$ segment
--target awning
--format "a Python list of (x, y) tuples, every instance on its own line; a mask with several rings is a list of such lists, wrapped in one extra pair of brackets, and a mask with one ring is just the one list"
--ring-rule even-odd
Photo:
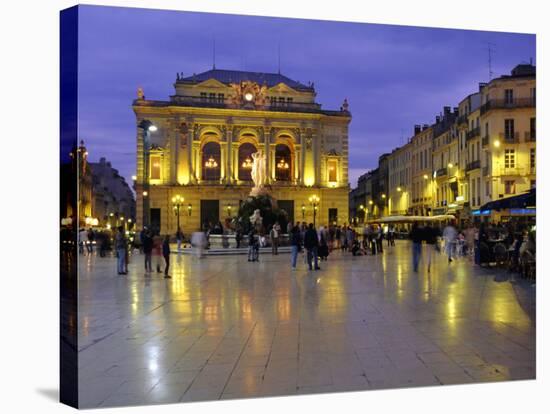
[(430, 216), (390, 216), (375, 220), (369, 221), (368, 223), (378, 224), (389, 223), (401, 223), (424, 222), (440, 221), (451, 220), (455, 220), (456, 218), (455, 216), (447, 214), (442, 215)]
[(493, 210), (497, 211), (511, 209), (521, 209), (536, 206), (536, 188), (534, 188), (529, 191), (523, 194), (515, 196), (504, 198), (489, 202), (479, 208), (480, 211)]

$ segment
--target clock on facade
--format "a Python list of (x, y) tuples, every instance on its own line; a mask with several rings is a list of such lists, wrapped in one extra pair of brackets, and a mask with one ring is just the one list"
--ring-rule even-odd
[(252, 93), (249, 92), (245, 94), (244, 97), (246, 101), (251, 102), (253, 100), (254, 96)]

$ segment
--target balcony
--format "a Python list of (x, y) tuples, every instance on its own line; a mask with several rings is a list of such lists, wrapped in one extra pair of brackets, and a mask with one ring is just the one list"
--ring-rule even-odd
[(488, 146), (489, 144), (489, 136), (483, 136), (481, 142), (483, 147)]
[(536, 142), (536, 131), (528, 131), (526, 132), (525, 133), (525, 142)]
[(467, 120), (468, 115), (466, 114), (459, 116), (456, 121), (457, 125), (466, 124), (468, 123), (468, 118)]
[(436, 171), (436, 177), (442, 177), (447, 175), (448, 174), (447, 167), (443, 167), (445, 168), (441, 168), (437, 170)]
[(501, 132), (500, 134), (499, 132), (499, 137), (502, 142), (506, 144), (510, 144), (519, 143), (520, 141), (519, 136), (519, 132), (515, 132), (506, 134)]
[(468, 172), (473, 170), (481, 168), (480, 167), (480, 160), (476, 160), (471, 162), (466, 165), (466, 171)]
[(491, 100), (484, 104), (480, 108), (480, 114), (483, 115), (488, 112), (495, 109), (506, 109), (525, 108), (536, 107), (536, 102), (534, 98), (516, 98), (511, 100), (497, 99)]
[(500, 176), (521, 176), (525, 175), (525, 168), (519, 167), (511, 167), (505, 168), (507, 167), (500, 167), (499, 172)]
[(480, 127), (477, 127), (467, 132), (466, 136), (466, 140), (468, 141), (475, 138), (480, 136)]

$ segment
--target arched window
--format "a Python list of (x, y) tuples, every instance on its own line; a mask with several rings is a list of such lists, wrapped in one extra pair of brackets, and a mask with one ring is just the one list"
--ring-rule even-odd
[(275, 148), (275, 170), (276, 172), (275, 177), (277, 181), (291, 181), (292, 161), (291, 153), (290, 149), (287, 145), (283, 144), (278, 144)]
[(238, 153), (238, 176), (239, 180), (247, 181), (251, 181), (252, 154), (258, 151), (252, 143), (244, 143), (239, 146)]
[(221, 151), (219, 143), (215, 142), (209, 142), (204, 145), (202, 152), (202, 178), (205, 180), (219, 180), (221, 175)]

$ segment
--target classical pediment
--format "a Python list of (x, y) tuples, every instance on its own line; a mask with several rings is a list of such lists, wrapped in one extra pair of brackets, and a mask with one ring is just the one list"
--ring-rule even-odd
[(296, 90), (281, 82), (274, 86), (268, 89), (268, 92), (283, 93), (292, 93), (294, 94), (298, 92)]
[(215, 88), (228, 89), (227, 85), (223, 84), (223, 83), (215, 79), (212, 78), (201, 82), (194, 86), (194, 87), (199, 89), (204, 88)]

